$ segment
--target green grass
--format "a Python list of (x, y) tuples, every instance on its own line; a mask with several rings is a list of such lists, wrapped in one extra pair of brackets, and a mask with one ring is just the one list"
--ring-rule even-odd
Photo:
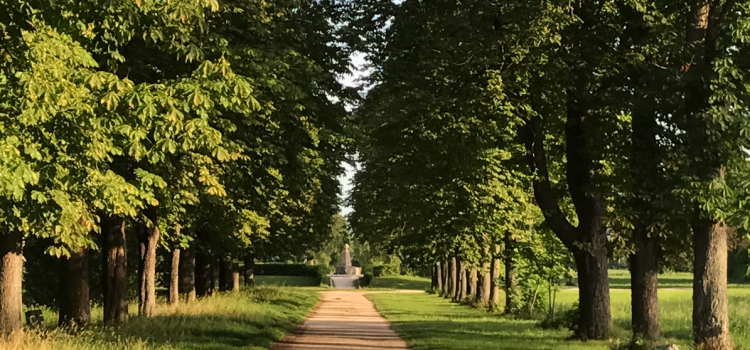
[[(611, 311), (614, 325), (613, 334), (617, 339), (610, 342), (591, 342), (585, 343), (565, 340), (571, 333), (567, 331), (548, 331), (536, 327), (538, 321), (520, 320), (489, 313), (462, 305), (457, 305), (435, 295), (421, 294), (373, 294), (366, 296), (374, 302), (377, 309), (393, 324), (394, 330), (400, 334), (413, 349), (536, 349), (607, 349), (615, 343), (628, 341), (630, 327), (630, 291), (626, 289), (611, 289)], [(692, 290), (668, 287), (659, 291), (660, 327), (665, 342), (677, 343), (681, 349), (689, 349), (691, 344)], [(729, 305), (730, 331), (736, 350), (750, 350), (750, 288), (737, 286), (728, 290)], [(556, 307), (559, 316), (561, 311), (570, 308), (578, 298), (578, 290), (567, 289), (558, 292)]]
[(431, 279), (429, 278), (414, 276), (386, 276), (382, 277), (378, 277), (373, 279), (368, 288), (395, 289), (427, 290), (431, 289)]
[(256, 275), (255, 278), (256, 285), (272, 285), (283, 286), (312, 287), (316, 287), (320, 285), (320, 281), (316, 278), (300, 276), (262, 276)]
[[(692, 288), (693, 275), (688, 272), (667, 272), (659, 275), (659, 288)], [(610, 288), (615, 289), (621, 289), (619, 288), (629, 289), (631, 284), (630, 270), (610, 269), (608, 272), (610, 285)]]
[[(39, 333), (29, 332), (0, 345), (0, 349), (39, 350), (113, 350), (117, 349), (140, 350), (158, 349), (162, 350), (191, 349), (201, 350), (266, 349), (272, 343), (280, 339), (290, 330), (303, 320), (318, 300), (318, 293), (315, 289), (262, 286), (248, 291), (223, 294), (195, 302), (174, 307), (159, 305), (155, 316), (149, 318), (133, 316), (128, 322), (116, 328), (106, 328), (96, 324), (72, 333), (55, 330), (47, 330)], [(101, 318), (99, 310), (92, 310), (92, 315)], [(54, 319), (47, 322), (54, 322), (55, 315), (49, 315)]]
[(585, 343), (565, 341), (570, 332), (551, 330), (543, 330), (536, 327), (536, 321), (510, 319), (465, 306), (454, 304), (433, 294), (408, 294), (384, 293), (367, 295), (384, 317), (390, 321), (394, 330), (408, 343), (410, 349), (417, 350), (436, 349), (469, 350), (479, 349), (488, 350), (569, 350), (578, 349), (605, 350), (610, 349), (607, 342), (591, 342)]
[[(691, 345), (692, 295), (692, 289), (663, 289), (658, 291), (660, 320), (659, 324), (662, 335), (673, 340), (682, 348)], [(738, 287), (728, 289), (730, 329), (731, 336), (738, 349), (750, 349), (750, 288), (742, 288)], [(614, 323), (617, 328), (629, 331), (630, 327), (631, 307), (631, 295), (629, 290), (621, 289), (614, 289), (610, 291), (611, 299), (611, 311)], [(578, 293), (574, 290), (564, 290), (557, 295), (557, 308), (570, 308), (574, 302), (578, 300)]]

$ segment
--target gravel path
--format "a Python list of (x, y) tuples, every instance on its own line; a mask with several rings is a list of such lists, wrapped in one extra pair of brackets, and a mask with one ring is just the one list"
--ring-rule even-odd
[(271, 346), (269, 350), (374, 350), (378, 349), (391, 350), (408, 350), (407, 344), (390, 328), (389, 322), (378, 313), (371, 302), (365, 297), (363, 292), (351, 291), (324, 291), (318, 304), (304, 322), (281, 340)]

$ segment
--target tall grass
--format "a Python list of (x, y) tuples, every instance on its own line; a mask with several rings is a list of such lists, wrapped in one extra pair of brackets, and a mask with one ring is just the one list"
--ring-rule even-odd
[(161, 304), (157, 307), (156, 315), (149, 318), (134, 316), (126, 323), (117, 327), (105, 327), (98, 321), (102, 319), (100, 310), (91, 310), (95, 323), (82, 329), (62, 330), (53, 327), (56, 316), (50, 310), (45, 311), (45, 326), (36, 331), (28, 331), (22, 335), (16, 335), (4, 342), (0, 342), (0, 349), (39, 350), (103, 350), (126, 349), (131, 350), (174, 349), (222, 350), (227, 349), (266, 349), (271, 343), (280, 339), (290, 330), (303, 320), (318, 300), (318, 292), (313, 289), (261, 286), (247, 291), (221, 294), (192, 303), (173, 306)]

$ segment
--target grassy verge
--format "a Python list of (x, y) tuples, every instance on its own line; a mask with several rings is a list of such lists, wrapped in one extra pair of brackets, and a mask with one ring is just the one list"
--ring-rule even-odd
[(430, 290), (431, 286), (431, 281), (429, 278), (413, 276), (387, 276), (381, 277), (374, 278), (368, 288), (394, 289)]
[[(51, 329), (38, 332), (28, 332), (5, 343), (0, 343), (0, 349), (39, 350), (103, 350), (126, 349), (130, 350), (173, 349), (220, 350), (239, 349), (266, 349), (272, 343), (280, 339), (290, 330), (303, 320), (318, 300), (318, 292), (313, 289), (308, 289), (262, 286), (251, 290), (235, 293), (220, 294), (214, 297), (188, 304), (182, 304), (175, 307), (159, 304), (155, 317), (133, 317), (124, 325), (114, 328), (106, 328), (100, 325), (93, 325), (75, 332), (67, 332)], [(100, 314), (99, 310), (92, 310), (92, 316)]]

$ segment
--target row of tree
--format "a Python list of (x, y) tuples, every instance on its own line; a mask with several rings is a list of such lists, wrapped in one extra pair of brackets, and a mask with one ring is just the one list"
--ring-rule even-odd
[(128, 289), (127, 276), (129, 235), (137, 238), (139, 315), (150, 316), (155, 311), (157, 247), (162, 246), (172, 252), (172, 272), (184, 261), (194, 262), (197, 294), (208, 294), (200, 287), (219, 258), (222, 270), (231, 271), (231, 261), (261, 255), (280, 257), (302, 257), (320, 246), (327, 236), (338, 208), (338, 181), (348, 142), (342, 126), (348, 114), (342, 105), (352, 96), (335, 81), (338, 75), (348, 72), (348, 50), (339, 44), (341, 7), (328, 1), (192, 0), (37, 1), (33, 0), (1, 0), (0, 5), (0, 208), (0, 330), (6, 335), (22, 328), (22, 279), (24, 242), (32, 240), (49, 254), (62, 259), (60, 313), (62, 323), (88, 321), (87, 253), (101, 250), (104, 317), (105, 324), (127, 320)]
[[(750, 67), (743, 58), (749, 51), (750, 19), (747, 1), (606, 0), (602, 1), (411, 1), (364, 0), (352, 5), (347, 22), (358, 35), (352, 43), (367, 54), (372, 64), (371, 90), (356, 112), (354, 132), (361, 171), (356, 175), (351, 222), (355, 233), (374, 244), (398, 251), (412, 264), (447, 266), (453, 276), (453, 258), (483, 272), (494, 256), (492, 249), (534, 240), (542, 228), (551, 230), (573, 260), (579, 283), (579, 316), (576, 336), (583, 340), (609, 338), (611, 325), (608, 274), (610, 258), (628, 257), (632, 273), (632, 321), (635, 338), (656, 341), (658, 336), (657, 272), (690, 257), (694, 273), (692, 338), (699, 349), (731, 349), (727, 303), (727, 228), (747, 229), (748, 169), (745, 150), (750, 140), (748, 74)], [(463, 283), (459, 272), (450, 283)]]

